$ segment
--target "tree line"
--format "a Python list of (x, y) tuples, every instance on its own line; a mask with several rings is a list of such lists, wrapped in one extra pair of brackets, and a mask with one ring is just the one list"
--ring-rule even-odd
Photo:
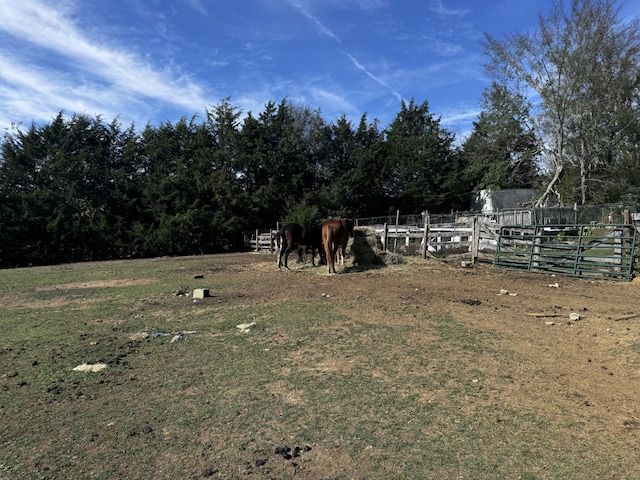
[(98, 116), (59, 113), (50, 123), (9, 130), (4, 134), (0, 150), (0, 267), (90, 260), (222, 252), (243, 248), (243, 233), (289, 220), (307, 224), (333, 216), (364, 217), (386, 215), (396, 211), (440, 213), (468, 209), (471, 194), (481, 189), (538, 188), (542, 193), (537, 203), (586, 203), (637, 202), (640, 198), (639, 42), (637, 21), (620, 22), (618, 4), (612, 0), (571, 0), (570, 6), (555, 0), (550, 15), (539, 19), (540, 29), (534, 34), (518, 34), (499, 40), (486, 36), (487, 72), (493, 80), (480, 99), (483, 109), (467, 139), (457, 139), (429, 109), (428, 102), (402, 101), (395, 119), (384, 128), (365, 114), (355, 123), (343, 116), (329, 123), (319, 111), (284, 100), (267, 103), (261, 112), (245, 114), (226, 98), (200, 115), (137, 130), (134, 125), (124, 127), (116, 118), (108, 123)]
[(250, 113), (241, 118), (241, 111), (226, 100), (206, 111), (203, 117), (147, 126), (138, 133), (133, 125), (125, 129), (116, 119), (107, 124), (99, 117), (59, 114), (49, 124), (12, 131), (4, 136), (0, 169), (0, 261), (3, 266), (102, 259), (219, 252), (243, 248), (243, 232), (274, 225), (292, 214), (307, 222), (332, 216), (373, 216), (400, 207), (406, 211), (467, 208), (470, 185), (458, 174), (462, 165), (452, 136), (428, 110), (428, 104), (403, 103), (398, 117), (385, 131), (363, 116), (356, 127), (344, 117), (328, 124), (318, 112), (283, 101), (277, 104), (271, 102), (256, 116)]

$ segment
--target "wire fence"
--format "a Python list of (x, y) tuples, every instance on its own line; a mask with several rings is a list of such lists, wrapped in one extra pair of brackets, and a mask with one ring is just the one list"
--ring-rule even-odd
[(356, 218), (356, 226), (384, 225), (383, 224), (404, 226), (409, 225), (417, 225), (422, 226), (427, 221), (432, 224), (453, 223), (475, 217), (484, 217), (504, 225), (526, 225), (567, 224), (620, 224), (624, 222), (624, 212), (628, 211), (640, 218), (640, 204), (631, 204), (618, 203), (614, 204), (590, 205), (577, 205), (570, 207), (524, 208), (501, 209), (497, 211), (458, 211), (447, 213), (430, 213), (426, 211), (418, 214), (402, 214), (398, 212), (384, 216)]

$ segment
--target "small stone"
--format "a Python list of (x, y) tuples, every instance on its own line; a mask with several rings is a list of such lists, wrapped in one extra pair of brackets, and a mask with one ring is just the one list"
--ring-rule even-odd
[(100, 363), (96, 364), (88, 364), (84, 363), (73, 368), (74, 371), (89, 372), (98, 372), (108, 367), (106, 366), (108, 365)]

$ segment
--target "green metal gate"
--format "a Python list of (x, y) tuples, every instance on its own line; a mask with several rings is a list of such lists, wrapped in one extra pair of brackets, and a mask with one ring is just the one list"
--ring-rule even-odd
[(634, 226), (625, 224), (591, 225), (582, 225), (569, 224), (559, 225), (505, 226), (501, 228), (494, 259), (494, 267), (498, 268), (523, 270), (593, 279), (604, 279), (630, 281), (632, 277), (637, 232)]

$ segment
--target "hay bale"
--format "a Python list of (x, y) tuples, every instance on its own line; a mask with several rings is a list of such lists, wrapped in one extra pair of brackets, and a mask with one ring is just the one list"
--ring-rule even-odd
[(354, 230), (354, 237), (351, 246), (351, 250), (353, 254), (353, 266), (363, 266), (367, 267), (371, 266), (384, 265), (386, 264), (382, 257), (384, 254), (381, 241), (377, 235), (375, 229), (368, 227), (356, 227)]

